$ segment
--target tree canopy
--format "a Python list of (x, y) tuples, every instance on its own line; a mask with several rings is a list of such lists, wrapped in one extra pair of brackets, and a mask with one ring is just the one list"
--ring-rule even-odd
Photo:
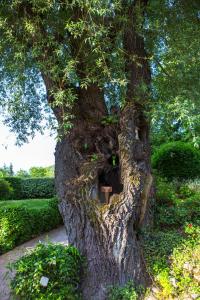
[[(198, 73), (200, 65), (199, 55), (200, 43), (199, 39), (200, 27), (200, 4), (198, 0), (187, 1), (177, 0), (151, 0), (147, 1), (143, 0), (103, 0), (88, 1), (82, 0), (65, 1), (43, 0), (2, 0), (0, 4), (0, 52), (1, 56), (0, 71), (1, 80), (0, 87), (0, 106), (5, 122), (18, 136), (18, 141), (27, 141), (27, 137), (49, 125), (55, 127), (56, 123), (47, 104), (47, 96), (51, 108), (60, 108), (63, 115), (61, 126), (67, 130), (72, 126), (73, 114), (72, 109), (77, 97), (78, 90), (86, 88), (90, 85), (95, 83), (103, 90), (105, 100), (109, 110), (112, 106), (123, 107), (125, 103), (124, 94), (130, 77), (125, 70), (125, 57), (130, 54), (124, 52), (123, 43), (123, 36), (125, 29), (131, 27), (130, 20), (127, 16), (130, 12), (136, 20), (137, 33), (144, 37), (146, 45), (147, 55), (146, 59), (150, 62), (152, 71), (151, 95), (145, 100), (146, 110), (150, 110), (154, 132), (169, 130), (174, 126), (178, 126), (178, 132), (183, 132), (195, 142), (199, 144), (198, 133), (200, 83)], [(147, 90), (146, 84), (142, 83), (138, 89), (140, 94)], [(140, 64), (140, 58), (137, 53), (130, 58)], [(147, 10), (143, 9), (147, 3)]]

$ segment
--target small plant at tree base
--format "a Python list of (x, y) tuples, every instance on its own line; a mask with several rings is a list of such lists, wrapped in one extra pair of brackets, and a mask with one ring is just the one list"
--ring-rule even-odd
[(130, 281), (123, 287), (117, 286), (110, 288), (108, 298), (108, 300), (136, 300), (138, 299), (140, 294), (144, 291), (142, 287), (136, 287), (134, 283)]
[[(46, 244), (39, 243), (33, 251), (29, 253), (10, 266), (10, 270), (15, 270), (16, 274), (11, 283), (11, 287), (14, 293), (20, 297), (20, 299), (29, 300), (80, 300), (81, 298), (79, 287), (81, 276), (81, 271), (83, 260), (77, 249), (71, 246), (64, 247), (63, 245), (50, 243)], [(46, 286), (42, 283), (42, 277), (45, 277), (48, 282)]]

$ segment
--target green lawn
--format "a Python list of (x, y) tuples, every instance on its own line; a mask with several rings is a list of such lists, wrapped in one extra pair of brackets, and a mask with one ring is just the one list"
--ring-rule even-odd
[(49, 203), (52, 199), (27, 199), (25, 200), (14, 200), (0, 201), (0, 208), (5, 207), (25, 207), (29, 209), (39, 209), (47, 207)]

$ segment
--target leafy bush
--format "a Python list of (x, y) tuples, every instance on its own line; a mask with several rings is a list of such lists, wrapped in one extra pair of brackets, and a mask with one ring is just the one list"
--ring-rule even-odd
[(55, 190), (55, 183), (54, 178), (48, 178), (50, 177), (42, 178), (30, 178), (10, 177), (6, 177), (5, 179), (9, 182), (13, 189), (12, 199), (16, 199), (14, 200), (20, 199), (41, 198), (50, 198), (54, 197), (56, 193)]
[(8, 181), (13, 189), (12, 198), (15, 199), (22, 199), (22, 179), (18, 177), (5, 177), (5, 180)]
[(160, 204), (163, 203), (168, 204), (172, 204), (176, 198), (175, 188), (173, 184), (168, 182), (167, 180), (161, 177), (156, 177), (156, 199)]
[[(77, 249), (71, 246), (65, 247), (62, 245), (49, 243), (45, 245), (40, 243), (36, 247), (32, 252), (19, 259), (11, 268), (15, 270), (16, 274), (11, 283), (12, 289), (16, 295), (20, 296), (20, 299), (37, 300), (79, 300), (81, 297), (79, 287), (81, 275), (82, 264), (83, 260)], [(42, 277), (47, 277), (49, 280), (47, 286), (45, 287), (41, 285), (40, 281)]]
[(192, 222), (198, 224), (199, 224), (200, 220), (200, 211), (199, 198), (195, 196), (191, 197), (187, 199), (183, 200), (176, 199), (176, 200), (173, 205), (170, 206), (166, 205), (157, 206), (156, 209), (155, 220), (155, 224), (159, 227), (165, 228), (169, 227), (174, 228), (178, 227), (183, 226), (185, 222)]
[(13, 192), (13, 188), (11, 186), (9, 182), (2, 178), (0, 178), (0, 200), (7, 199), (9, 199), (11, 196)]
[(194, 299), (199, 299), (200, 291), (199, 283), (200, 277), (200, 272), (199, 268), (200, 262), (200, 227), (188, 223), (186, 226), (185, 232), (188, 236), (183, 236), (179, 233), (174, 231), (168, 232), (152, 232), (145, 241), (145, 256), (149, 271), (154, 277), (155, 282), (158, 287), (156, 293), (156, 299), (162, 300), (165, 299), (191, 299), (190, 296), (193, 295)]
[(61, 217), (58, 210), (56, 201), (52, 200), (47, 207), (39, 209), (29, 209), (22, 207), (6, 207), (0, 208), (0, 254), (7, 251), (12, 249), (16, 246), (44, 232), (52, 229), (56, 227), (62, 223)]
[(138, 292), (133, 282), (129, 281), (126, 285), (122, 287), (116, 286), (117, 287), (112, 287), (109, 292), (108, 299), (109, 300), (137, 300), (139, 296)]
[(194, 179), (196, 180), (186, 180), (184, 181), (180, 184), (179, 185), (177, 190), (179, 197), (183, 199), (186, 198), (196, 195), (199, 199), (200, 197), (200, 180), (198, 179)]
[(26, 179), (22, 179), (22, 199), (33, 198), (50, 198), (54, 197), (56, 193), (55, 190), (55, 185), (54, 178), (30, 178)]
[(160, 175), (169, 179), (177, 178), (182, 179), (188, 179), (197, 178), (200, 173), (200, 151), (191, 145), (187, 143), (181, 142), (171, 142), (173, 143), (164, 144), (153, 154), (152, 159), (152, 164), (153, 168), (157, 170)]
[[(193, 239), (187, 241), (178, 247), (174, 249), (173, 254), (171, 257), (171, 264), (170, 279), (173, 283), (173, 293), (180, 298), (181, 295), (183, 299), (189, 299), (190, 296), (194, 294), (193, 299), (197, 298), (200, 294), (200, 284), (199, 286), (200, 278), (200, 268), (199, 270), (200, 262), (200, 239)], [(200, 237), (200, 230), (197, 231)]]

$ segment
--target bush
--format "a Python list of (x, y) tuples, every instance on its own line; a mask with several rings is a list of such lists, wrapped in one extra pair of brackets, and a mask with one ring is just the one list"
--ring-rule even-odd
[(56, 193), (55, 190), (55, 183), (54, 178), (48, 178), (50, 177), (42, 178), (30, 178), (10, 177), (6, 177), (5, 179), (9, 182), (13, 189), (12, 198), (16, 200), (21, 199), (28, 199), (33, 198), (31, 199), (38, 198), (50, 198), (54, 197)]
[(194, 180), (189, 180), (182, 182), (178, 188), (178, 194), (180, 198), (184, 199), (196, 195), (196, 197), (200, 198), (200, 180), (198, 179)]
[(22, 179), (18, 177), (5, 177), (5, 180), (8, 181), (13, 189), (13, 192), (11, 197), (9, 198), (16, 199), (22, 199)]
[(175, 188), (173, 184), (173, 183), (168, 182), (166, 179), (160, 177), (156, 177), (156, 199), (159, 203), (159, 204), (163, 203), (168, 204), (173, 204), (176, 198)]
[(29, 178), (27, 179), (22, 179), (22, 198), (20, 199), (35, 198), (50, 198), (54, 197), (56, 193), (55, 190), (55, 185), (54, 178)]
[(184, 225), (185, 222), (192, 222), (196, 224), (200, 224), (200, 210), (199, 199), (200, 198), (195, 195), (185, 200), (181, 200), (177, 199), (175, 200), (173, 205), (169, 206), (170, 205), (161, 205), (156, 207), (155, 214), (155, 223), (159, 229), (161, 227), (164, 228), (176, 228)]
[(200, 227), (188, 223), (185, 228), (184, 238), (180, 233), (175, 231), (161, 232), (153, 232), (145, 237), (144, 243), (146, 261), (149, 271), (154, 277), (154, 284), (157, 284), (157, 288), (156, 299), (160, 300), (167, 299), (191, 299), (191, 295), (195, 295), (193, 299), (199, 299), (198, 295), (200, 294), (199, 282), (200, 276), (199, 268), (200, 260), (200, 242), (199, 238), (200, 234)]
[[(65, 247), (62, 245), (49, 243), (45, 245), (40, 243), (36, 247), (32, 252), (19, 259), (11, 268), (15, 270), (16, 274), (11, 284), (12, 289), (16, 295), (20, 296), (20, 299), (39, 300), (79, 300), (81, 297), (79, 288), (81, 275), (82, 264), (83, 260), (77, 249), (71, 246)], [(42, 277), (47, 277), (49, 280), (47, 286), (45, 287), (41, 285), (40, 281)]]
[[(166, 182), (158, 178), (161, 198), (157, 203), (155, 211), (155, 218), (154, 228), (143, 230), (143, 237), (144, 255), (148, 271), (154, 279), (154, 289), (151, 290), (151, 295), (153, 299), (163, 300), (166, 299), (199, 299), (200, 291), (199, 287), (200, 273), (198, 268), (200, 261), (200, 223), (199, 186), (197, 180), (193, 181), (175, 182), (171, 185), (173, 192), (172, 202), (162, 200), (171, 198), (170, 194), (171, 192)], [(185, 198), (179, 199), (180, 194)], [(177, 188), (178, 194), (174, 193)]]
[(153, 168), (157, 170), (160, 175), (169, 179), (177, 178), (182, 179), (188, 179), (197, 178), (200, 173), (200, 151), (191, 145), (187, 143), (181, 142), (173, 142), (166, 144), (162, 145), (152, 156), (152, 164)]
[(16, 246), (44, 232), (52, 229), (63, 223), (57, 207), (57, 203), (55, 200), (51, 200), (47, 208), (35, 209), (29, 209), (22, 207), (8, 207), (0, 208), (0, 254), (12, 249)]
[(9, 199), (11, 196), (13, 192), (13, 188), (11, 186), (9, 182), (2, 178), (0, 180), (0, 200)]

